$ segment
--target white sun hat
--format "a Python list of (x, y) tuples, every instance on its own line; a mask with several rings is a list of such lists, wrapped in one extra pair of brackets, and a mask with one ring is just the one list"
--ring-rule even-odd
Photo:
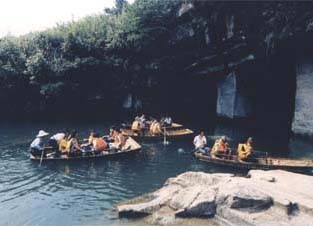
[(48, 135), (50, 134), (44, 131), (45, 130), (40, 130), (37, 135), (36, 137), (38, 138), (47, 136)]

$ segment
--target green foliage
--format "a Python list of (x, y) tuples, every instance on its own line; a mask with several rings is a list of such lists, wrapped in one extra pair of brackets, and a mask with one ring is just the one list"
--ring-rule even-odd
[[(255, 41), (254, 46), (261, 46), (267, 43), (267, 35), (273, 32), (275, 40), (279, 40), (297, 32), (312, 29), (313, 25), (312, 4), (308, 3), (257, 2), (251, 3), (241, 2), (236, 3), (188, 0), (137, 0), (132, 4), (128, 4), (126, 0), (116, 0), (115, 8), (107, 9), (102, 14), (89, 16), (77, 21), (59, 24), (52, 28), (45, 31), (32, 33), (19, 37), (5, 37), (0, 39), (0, 104), (10, 106), (10, 102), (7, 98), (9, 94), (14, 97), (19, 104), (19, 111), (23, 112), (25, 108), (35, 111), (51, 111), (50, 105), (55, 104), (45, 100), (58, 99), (68, 100), (74, 97), (80, 100), (76, 102), (72, 101), (63, 109), (65, 111), (83, 103), (89, 108), (89, 100), (100, 100), (102, 96), (122, 102), (124, 96), (129, 92), (146, 92), (145, 88), (152, 86), (158, 87), (163, 92), (158, 84), (179, 78), (182, 68), (189, 66), (198, 58), (205, 57), (223, 52), (220, 43), (227, 39), (225, 21), (230, 15), (235, 15), (234, 39), (240, 39), (244, 36), (250, 42)], [(194, 9), (182, 16), (177, 15), (183, 4), (193, 3)], [(227, 48), (231, 49), (232, 45), (227, 42)], [(153, 78), (153, 74), (158, 74), (158, 79)], [(165, 78), (165, 72), (172, 76)], [(22, 91), (16, 92), (17, 86)], [(33, 107), (40, 103), (40, 108)], [(204, 39), (209, 36), (209, 42)]]

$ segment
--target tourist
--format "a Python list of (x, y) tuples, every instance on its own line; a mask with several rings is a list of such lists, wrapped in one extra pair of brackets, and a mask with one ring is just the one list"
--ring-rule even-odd
[(40, 130), (36, 136), (36, 137), (32, 142), (30, 145), (31, 153), (34, 156), (40, 156), (44, 154), (45, 144), (45, 138), (50, 134), (44, 131), (45, 130)]
[(69, 155), (77, 155), (81, 153), (82, 149), (81, 149), (77, 138), (78, 132), (75, 130), (74, 130), (69, 137), (69, 138), (67, 142), (67, 151)]
[(199, 134), (200, 135), (198, 135), (194, 138), (193, 143), (195, 147), (195, 150), (198, 151), (199, 151), (204, 154), (208, 154), (209, 150), (209, 148), (205, 146), (207, 146), (207, 140), (205, 136), (204, 131), (201, 130)]
[(121, 144), (121, 139), (119, 138), (122, 138), (118, 135), (120, 135), (120, 131), (119, 129), (115, 129), (113, 135), (114, 141), (110, 143), (109, 144), (110, 149), (119, 149), (119, 148)]
[(223, 157), (221, 158), (229, 157), (231, 154), (231, 149), (229, 148), (229, 144), (228, 144), (226, 136), (222, 136), (221, 138), (216, 140), (214, 145), (211, 151), (211, 156), (214, 157)]
[(145, 128), (147, 121), (147, 120), (144, 114), (142, 114), (139, 118), (140, 126), (141, 128)]
[(113, 143), (109, 143), (109, 147), (114, 149), (118, 149), (121, 150), (123, 148), (126, 143), (126, 138), (122, 133), (120, 129), (116, 129), (115, 132), (114, 137), (114, 141)]
[(92, 145), (92, 149), (97, 153), (98, 153), (107, 149), (108, 147), (107, 143), (105, 141), (102, 137), (100, 137), (98, 133), (94, 133), (93, 136)]
[(131, 128), (134, 134), (135, 134), (139, 135), (141, 131), (142, 130), (140, 129), (144, 127), (141, 127), (141, 125), (139, 116), (138, 118), (137, 116), (132, 124)]
[(61, 141), (62, 140), (66, 139), (68, 137), (69, 133), (70, 132), (66, 129), (65, 129), (61, 132), (57, 133), (50, 137), (49, 142), (48, 140), (48, 145), (58, 152), (59, 150), (59, 145)]
[(155, 125), (157, 122), (157, 120), (153, 120), (151, 124), (150, 123), (150, 127), (149, 130), (151, 135), (154, 135), (154, 129)]
[(169, 116), (165, 116), (167, 117), (162, 117), (160, 121), (161, 126), (164, 127), (170, 127), (171, 126), (173, 122), (171, 117)]
[(250, 159), (252, 155), (253, 151), (253, 145), (252, 147), (253, 141), (252, 137), (249, 137), (246, 142), (247, 143), (242, 144), (238, 144), (237, 155), (238, 153), (238, 159), (241, 161), (249, 161), (252, 159)]
[(170, 116), (166, 116), (168, 117), (165, 117), (164, 122), (164, 126), (171, 126), (172, 124), (172, 118)]
[(95, 136), (95, 132), (92, 130), (91, 129), (88, 139), (88, 144), (91, 145), (93, 144), (93, 141)]
[(83, 150), (86, 152), (92, 151), (93, 143), (93, 142), (95, 138), (95, 132), (94, 130), (90, 130), (90, 133), (88, 139), (85, 139), (83, 140), (88, 142), (86, 143), (84, 143), (79, 146), (85, 149)]
[(161, 124), (156, 120), (154, 119), (151, 124), (150, 127), (150, 133), (152, 136), (156, 135), (160, 135), (162, 132), (161, 128)]
[(117, 128), (114, 126), (113, 125), (110, 129), (109, 134), (109, 136), (106, 140), (107, 143), (113, 143), (117, 135)]

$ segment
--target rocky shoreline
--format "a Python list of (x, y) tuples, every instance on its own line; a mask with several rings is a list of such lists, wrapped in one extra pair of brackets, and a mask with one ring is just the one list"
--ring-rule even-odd
[(156, 191), (128, 201), (118, 204), (117, 209), (120, 218), (135, 218), (145, 224), (156, 225), (262, 225), (313, 225), (313, 177), (279, 170), (268, 171), (256, 170), (251, 170), (246, 177), (238, 177), (231, 174), (212, 174), (200, 172), (188, 172), (181, 174), (174, 178), (169, 178), (165, 183), (163, 187)]

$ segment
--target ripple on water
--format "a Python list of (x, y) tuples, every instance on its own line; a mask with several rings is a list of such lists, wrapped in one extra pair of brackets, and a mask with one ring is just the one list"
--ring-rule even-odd
[(86, 131), (90, 128), (99, 128), (99, 126), (87, 125), (80, 126), (76, 125), (69, 126), (48, 124), (50, 125), (33, 125), (10, 127), (6, 127), (0, 135), (0, 206), (5, 208), (0, 213), (0, 219), (7, 225), (39, 225), (54, 226), (77, 225), (104, 224), (119, 224), (116, 218), (116, 213), (112, 213), (112, 208), (116, 203), (154, 190), (160, 187), (168, 178), (188, 170), (212, 172), (225, 172), (226, 169), (211, 166), (200, 162), (194, 159), (189, 152), (191, 145), (190, 141), (173, 143), (165, 146), (161, 142), (151, 143), (143, 143), (143, 150), (136, 155), (122, 159), (103, 161), (59, 162), (43, 163), (41, 167), (37, 162), (30, 162), (28, 154), (28, 145), (39, 128), (48, 128), (51, 132), (63, 127), (76, 128), (81, 131)]

